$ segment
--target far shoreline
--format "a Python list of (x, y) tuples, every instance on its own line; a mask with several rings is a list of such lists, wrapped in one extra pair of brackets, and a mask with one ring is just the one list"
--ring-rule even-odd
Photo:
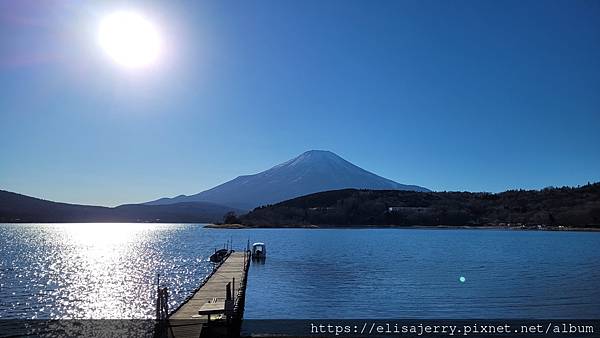
[(484, 225), (472, 226), (466, 225), (462, 226), (440, 225), (431, 226), (417, 225), (410, 226), (402, 225), (313, 225), (303, 224), (297, 225), (291, 224), (287, 225), (265, 226), (253, 226), (241, 224), (221, 224), (206, 222), (153, 222), (117, 221), (110, 222), (106, 221), (62, 222), (16, 222), (0, 222), (0, 224), (17, 224), (21, 225), (42, 224), (136, 224), (173, 224), (202, 225), (203, 228), (232, 230), (243, 229), (342, 229), (346, 230), (359, 229), (413, 229), (436, 230), (491, 230), (514, 231), (553, 231), (558, 232), (562, 231), (575, 232), (600, 232), (600, 228), (564, 226), (543, 226), (539, 228), (536, 226), (516, 226)]
[(289, 225), (265, 226), (253, 226), (241, 224), (217, 224), (211, 223), (204, 226), (204, 228), (217, 229), (229, 229), (233, 230), (240, 229), (415, 229), (438, 230), (493, 230), (516, 231), (551, 231), (600, 232), (600, 228), (557, 226), (545, 226), (540, 228), (533, 226), (527, 226), (523, 227), (515, 226), (501, 226), (497, 225), (483, 226), (460, 226), (440, 225), (430, 226), (416, 225), (412, 226), (400, 225), (316, 225), (306, 225), (308, 224), (296, 225), (291, 224)]

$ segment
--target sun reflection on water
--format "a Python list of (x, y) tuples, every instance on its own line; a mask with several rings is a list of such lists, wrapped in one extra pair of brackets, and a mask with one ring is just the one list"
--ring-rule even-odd
[(189, 286), (194, 284), (207, 273), (209, 264), (198, 247), (175, 241), (170, 238), (182, 236), (192, 225), (140, 224), (101, 223), (90, 224), (0, 225), (0, 231), (4, 235), (0, 242), (0, 296), (10, 308), (0, 306), (0, 318), (52, 318), (95, 319), (152, 318), (156, 276), (157, 272), (163, 274), (173, 293), (173, 302), (181, 300)]
[(86, 277), (73, 280), (67, 286), (64, 293), (67, 301), (64, 305), (68, 307), (70, 302), (83, 294), (88, 299), (82, 306), (83, 308), (70, 311), (71, 315), (92, 318), (108, 316), (114, 318), (120, 318), (124, 311), (123, 305), (119, 299), (123, 297), (117, 293), (130, 292), (135, 290), (123, 290), (118, 284), (127, 278), (128, 272), (123, 269), (124, 265), (122, 261), (131, 252), (131, 246), (135, 243), (136, 235), (143, 239), (142, 229), (135, 225), (111, 224), (95, 227), (88, 227), (84, 224), (60, 225), (66, 241), (66, 245), (72, 247), (60, 261), (71, 271), (80, 270), (78, 275)]
[[(69, 224), (59, 225), (57, 236), (61, 237), (64, 249), (56, 261), (61, 266), (57, 273), (65, 272), (72, 278), (66, 278), (64, 288), (61, 292), (60, 304), (65, 307), (68, 318), (127, 318), (144, 316), (144, 313), (131, 313), (132, 308), (129, 304), (148, 299), (147, 292), (152, 292), (151, 281), (140, 276), (140, 264), (149, 264), (153, 262), (152, 256), (144, 257), (148, 250), (145, 250), (144, 242), (148, 240), (156, 226), (145, 224), (125, 224), (111, 223), (91, 227), (85, 224)], [(72, 307), (73, 303), (79, 303), (78, 307)], [(131, 262), (137, 263), (132, 266)]]

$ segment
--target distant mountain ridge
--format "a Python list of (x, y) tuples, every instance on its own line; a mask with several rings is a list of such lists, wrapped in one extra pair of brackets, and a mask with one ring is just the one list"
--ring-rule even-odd
[(401, 184), (374, 174), (351, 163), (330, 151), (318, 150), (310, 150), (290, 160), (275, 166), (265, 171), (252, 175), (244, 175), (205, 191), (190, 196), (182, 195), (172, 198), (163, 198), (143, 204), (146, 205), (160, 205), (176, 203), (204, 201), (249, 210), (262, 205), (272, 204), (293, 198), (317, 192), (350, 188), (380, 190), (404, 190), (426, 192), (431, 191), (419, 186)]
[(206, 202), (193, 202), (154, 206), (134, 204), (121, 205), (113, 208), (97, 206), (82, 205), (54, 202), (6, 191), (0, 190), (0, 222), (17, 222), (21, 223), (38, 222), (162, 222), (185, 223), (205, 223), (221, 221), (228, 211), (241, 212), (237, 209)]

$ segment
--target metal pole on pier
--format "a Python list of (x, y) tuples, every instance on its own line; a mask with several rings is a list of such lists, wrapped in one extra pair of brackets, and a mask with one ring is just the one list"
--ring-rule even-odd
[(157, 273), (157, 283), (156, 302), (156, 320), (160, 320), (160, 275), (161, 274)]

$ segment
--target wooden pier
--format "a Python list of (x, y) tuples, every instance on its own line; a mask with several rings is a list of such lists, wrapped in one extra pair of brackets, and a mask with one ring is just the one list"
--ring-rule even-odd
[(222, 261), (187, 300), (167, 316), (166, 320), (160, 320), (154, 336), (178, 338), (182, 337), (238, 337), (244, 308), (246, 284), (250, 258), (250, 254), (246, 251), (238, 252), (231, 251)]

